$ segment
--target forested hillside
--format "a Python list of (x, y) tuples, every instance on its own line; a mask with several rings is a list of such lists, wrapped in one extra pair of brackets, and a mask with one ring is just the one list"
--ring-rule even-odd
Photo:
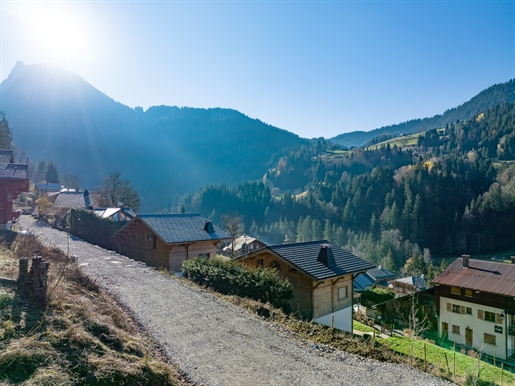
[(52, 65), (25, 65), (19, 62), (5, 81), (0, 85), (1, 99), (0, 111), (4, 112), (12, 130), (14, 143), (25, 150), (27, 156), (35, 163), (42, 159), (54, 161), (60, 172), (79, 176), (83, 188), (94, 189), (106, 175), (113, 171), (119, 171), (134, 184), (141, 197), (143, 211), (153, 211), (170, 207), (174, 196), (194, 190), (209, 183), (218, 184), (225, 182), (232, 184), (261, 178), (266, 171), (272, 156), (280, 150), (307, 142), (294, 134), (250, 118), (235, 110), (218, 108), (205, 109), (169, 106), (150, 107), (146, 112), (140, 108), (132, 109), (113, 100), (96, 89), (79, 76)]
[(390, 136), (397, 136), (403, 133), (413, 133), (424, 132), (431, 129), (443, 127), (454, 122), (468, 120), (476, 116), (481, 112), (504, 103), (515, 103), (515, 81), (513, 79), (505, 83), (491, 86), (460, 106), (447, 110), (443, 114), (423, 119), (415, 119), (398, 124), (386, 126), (370, 131), (357, 131), (341, 134), (331, 139), (334, 142), (348, 147), (355, 146), (361, 146), (373, 139), (382, 135)]
[[(358, 149), (347, 153), (332, 151), (330, 142), (320, 141), (283, 155), (261, 183), (249, 183), (235, 187), (211, 186), (185, 198), (184, 205), (188, 211), (199, 211), (218, 222), (221, 214), (236, 212), (244, 215), (245, 230), (271, 243), (312, 240), (326, 238), (376, 263), (398, 271), (404, 268), (409, 273), (425, 273), (431, 256), (454, 256), (466, 253), (475, 254), (500, 251), (515, 248), (515, 170), (509, 161), (515, 157), (515, 104), (504, 104), (485, 111), (469, 121), (447, 125), (444, 136), (433, 129), (420, 136), (418, 146), (402, 149), (387, 146), (373, 151)], [(273, 198), (272, 191), (285, 193)]]

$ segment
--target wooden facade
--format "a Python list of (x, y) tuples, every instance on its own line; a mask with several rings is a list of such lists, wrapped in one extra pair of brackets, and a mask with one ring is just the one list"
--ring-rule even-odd
[[(292, 310), (296, 311), (304, 318), (310, 320), (315, 320), (320, 317), (339, 311), (345, 308), (352, 307), (353, 287), (353, 275), (351, 274), (329, 279), (322, 281), (318, 281), (309, 275), (305, 273), (267, 249), (263, 249), (246, 258), (240, 260), (241, 263), (253, 267), (272, 268), (276, 269), (280, 272), (281, 276), (289, 280), (293, 286)], [(344, 291), (346, 296), (342, 297)]]
[(150, 266), (167, 269), (171, 272), (182, 272), (182, 264), (185, 260), (192, 259), (199, 256), (212, 257), (216, 256), (216, 246), (220, 239), (173, 242), (167, 242), (156, 232), (149, 227), (140, 218), (136, 217), (133, 221), (116, 233), (110, 240), (116, 245), (116, 252), (145, 263)]

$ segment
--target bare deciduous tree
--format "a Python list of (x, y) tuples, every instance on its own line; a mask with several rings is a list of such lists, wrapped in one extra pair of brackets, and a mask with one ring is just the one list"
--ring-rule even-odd
[(102, 180), (98, 188), (101, 198), (101, 205), (108, 207), (127, 207), (137, 212), (141, 204), (139, 196), (130, 181), (122, 177), (119, 171), (112, 172)]
[(243, 220), (243, 216), (236, 213), (231, 213), (233, 214), (229, 214), (221, 216), (223, 226), (226, 231), (231, 237), (231, 257), (234, 257), (234, 252), (235, 242), (236, 238), (243, 234), (244, 230), (244, 226), (242, 220)]

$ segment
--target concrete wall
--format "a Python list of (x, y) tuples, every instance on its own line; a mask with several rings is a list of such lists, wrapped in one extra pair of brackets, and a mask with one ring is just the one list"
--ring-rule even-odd
[(330, 327), (332, 322), (332, 318), (334, 314), (334, 328), (352, 333), (353, 332), (352, 325), (353, 318), (352, 317), (352, 307), (348, 307), (332, 313), (323, 316), (316, 319), (315, 320), (316, 323), (322, 324)]

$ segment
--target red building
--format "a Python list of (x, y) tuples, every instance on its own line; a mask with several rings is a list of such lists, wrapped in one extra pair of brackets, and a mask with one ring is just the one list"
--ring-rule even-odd
[(29, 191), (28, 164), (20, 164), (14, 163), (13, 150), (0, 150), (0, 229), (6, 229), (9, 222), (13, 220), (13, 213), (12, 209), (13, 201), (20, 193)]

